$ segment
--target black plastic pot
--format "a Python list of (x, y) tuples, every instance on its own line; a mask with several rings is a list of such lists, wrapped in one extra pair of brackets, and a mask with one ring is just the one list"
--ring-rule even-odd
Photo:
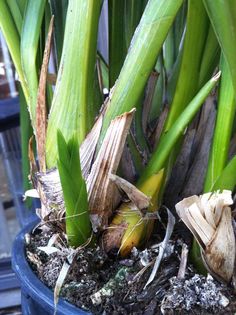
[[(33, 222), (25, 227), (17, 236), (13, 245), (12, 256), (12, 267), (16, 274), (20, 282), (22, 292), (21, 295), (22, 311), (23, 315), (53, 315), (55, 310), (54, 305), (53, 296), (53, 292), (42, 283), (33, 272), (26, 259), (25, 252), (25, 242), (24, 237), (26, 233), (30, 233), (33, 228), (37, 222)], [(73, 314), (87, 315), (91, 314), (80, 309), (60, 298), (57, 307), (56, 315), (75, 315)]]

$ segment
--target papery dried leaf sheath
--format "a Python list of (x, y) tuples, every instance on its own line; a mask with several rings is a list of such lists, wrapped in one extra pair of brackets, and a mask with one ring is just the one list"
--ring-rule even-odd
[[(34, 187), (39, 191), (39, 184), (41, 188), (41, 199), (43, 194), (45, 202), (47, 209), (47, 214), (56, 209), (60, 212), (65, 211), (65, 208), (63, 195), (58, 169), (54, 168), (46, 171), (47, 172), (38, 172), (34, 165), (34, 171), (32, 172), (35, 183)], [(87, 136), (80, 148), (81, 170), (84, 178), (87, 179), (90, 169), (97, 143), (100, 133), (102, 125), (103, 114), (101, 113), (94, 125), (93, 129), (91, 131)]]
[(206, 265), (208, 270), (213, 272), (217, 278), (219, 278), (224, 281), (229, 282), (233, 274), (234, 269), (235, 253), (235, 238), (233, 230), (231, 221), (232, 219), (231, 214), (231, 210), (229, 207), (225, 207), (223, 212), (218, 226), (215, 233), (212, 238), (209, 244), (207, 244), (206, 250), (202, 252), (202, 256)]
[(108, 129), (105, 137), (96, 159), (93, 165), (87, 181), (87, 186), (91, 219), (94, 231), (106, 226), (109, 218), (115, 206), (117, 194), (114, 194), (116, 188), (114, 183), (109, 179), (110, 173), (116, 173), (123, 150), (125, 142), (130, 126), (134, 113), (134, 109), (128, 113), (124, 113), (123, 115), (119, 116), (112, 121)]
[(103, 118), (103, 113), (101, 113), (95, 123), (92, 129), (88, 134), (85, 139), (82, 143), (80, 147), (80, 155), (81, 169), (83, 176), (85, 180), (87, 179), (90, 171), (92, 162), (96, 148), (102, 126)]
[[(133, 116), (134, 110), (130, 112), (122, 115), (113, 120), (105, 138), (96, 160), (91, 170), (89, 177), (88, 176), (102, 125), (103, 114), (101, 113), (94, 126), (91, 132), (90, 132), (80, 148), (81, 167), (84, 178), (87, 180), (87, 187), (89, 198), (91, 212), (94, 219), (98, 216), (101, 217), (101, 222), (106, 222), (113, 209), (119, 194), (114, 194), (115, 186), (109, 178), (109, 173), (115, 173), (118, 167), (125, 142), (126, 137), (128, 133)], [(62, 189), (59, 174), (57, 169), (52, 169), (44, 173), (36, 173), (35, 176), (41, 187), (46, 200), (45, 202), (48, 212), (58, 211), (60, 213), (64, 212), (65, 207), (64, 202)]]

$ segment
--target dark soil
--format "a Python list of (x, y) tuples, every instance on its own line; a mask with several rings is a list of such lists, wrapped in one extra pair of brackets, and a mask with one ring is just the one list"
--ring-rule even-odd
[[(154, 261), (158, 253), (158, 245), (162, 240), (159, 235), (154, 236), (148, 248), (141, 251), (134, 248), (130, 257), (122, 259), (115, 253), (105, 254), (100, 246), (86, 247), (79, 250), (70, 268), (60, 293), (61, 297), (81, 308), (88, 310), (94, 314), (143, 314), (147, 315), (160, 314), (234, 314), (236, 310), (236, 299), (231, 289), (219, 283), (211, 278), (197, 275), (190, 264), (187, 267), (184, 280), (177, 277), (180, 263), (180, 259), (183, 241), (178, 234), (178, 224), (172, 239), (169, 243), (159, 269), (153, 282), (145, 288), (148, 279), (153, 267), (152, 261)], [(37, 247), (47, 246), (53, 234), (48, 230), (39, 228), (27, 239), (26, 253), (31, 266), (39, 278), (49, 287), (53, 290), (63, 264), (67, 257), (70, 250), (65, 245), (66, 241), (61, 234), (53, 246), (59, 248), (59, 252), (47, 254)], [(182, 232), (181, 237), (187, 237)]]

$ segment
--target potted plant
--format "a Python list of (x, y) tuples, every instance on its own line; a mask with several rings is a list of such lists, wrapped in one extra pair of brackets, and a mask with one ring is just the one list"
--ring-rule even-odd
[[(18, 237), (13, 248), (13, 266), (22, 283), (24, 314), (52, 314), (57, 307), (58, 314), (86, 313), (58, 298), (64, 282), (75, 261), (82, 263), (81, 252), (86, 256), (85, 264), (98, 255), (103, 262), (102, 253), (106, 252), (105, 272), (111, 272), (111, 278), (104, 277), (102, 289), (95, 289), (89, 293), (91, 304), (96, 306), (110, 298), (114, 290), (128, 277), (129, 263), (135, 264), (124, 259), (149, 240), (153, 232), (157, 211), (162, 203), (169, 203), (171, 207), (183, 197), (220, 190), (234, 191), (236, 160), (235, 156), (229, 160), (228, 156), (234, 125), (236, 80), (235, 37), (236, 32), (234, 3), (230, 1), (190, 0), (108, 1), (109, 31), (109, 60), (107, 64), (97, 50), (97, 32), (102, 0), (15, 1), (1, 0), (0, 5), (0, 25), (17, 71), (28, 110), (36, 142), (37, 163), (35, 159), (33, 139), (29, 142), (29, 159), (30, 177), (34, 190), (26, 194), (41, 197), (41, 209), (36, 210), (40, 218), (40, 239), (46, 237), (40, 245), (32, 233), (36, 251), (30, 252), (32, 244), (28, 235), (34, 227), (29, 225)], [(234, 271), (235, 245), (230, 207), (232, 203), (230, 193), (226, 191), (185, 200), (176, 206), (177, 211), (200, 245), (202, 259), (199, 257), (199, 247), (195, 241), (192, 251), (193, 261), (200, 270), (203, 261), (206, 268), (220, 281), (231, 283)], [(34, 267), (38, 265), (38, 275), (42, 260), (38, 259), (38, 251), (43, 252), (42, 256), (59, 255), (63, 256), (54, 286), (54, 294), (38, 279), (29, 266), (28, 259)], [(194, 153), (198, 158), (203, 155), (198, 176), (194, 177), (195, 186), (187, 185), (186, 178), (194, 173), (189, 164)], [(143, 271), (154, 263), (154, 268), (144, 288), (152, 283), (164, 252), (159, 248), (158, 260), (149, 261)], [(110, 271), (110, 252), (116, 250), (124, 267)], [(173, 216), (168, 210), (168, 222), (166, 236), (163, 242), (166, 248), (173, 226)], [(180, 185), (175, 179), (173, 186), (177, 193), (170, 194), (170, 182), (175, 171), (186, 184)], [(48, 73), (49, 56), (54, 62), (55, 74)], [(221, 273), (214, 254), (222, 255)], [(213, 128), (215, 111), (213, 104), (218, 99), (216, 124)], [(103, 88), (109, 88), (109, 94), (103, 102)], [(199, 117), (199, 110), (211, 92), (211, 94)], [(228, 243), (227, 247), (218, 246), (219, 239)], [(210, 143), (213, 132), (210, 154), (205, 143)], [(184, 170), (178, 164), (184, 156)], [(180, 193), (183, 188), (189, 188), (190, 193)], [(206, 229), (202, 235), (200, 227), (203, 222)], [(192, 211), (192, 205), (198, 206), (198, 210)], [(154, 312), (161, 308), (155, 304)], [(86, 250), (93, 256), (87, 257)], [(208, 239), (203, 238), (207, 231)]]

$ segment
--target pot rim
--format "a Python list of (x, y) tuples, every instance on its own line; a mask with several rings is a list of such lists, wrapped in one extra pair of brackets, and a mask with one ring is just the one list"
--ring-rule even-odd
[[(25, 253), (25, 234), (30, 233), (35, 226), (40, 220), (35, 220), (37, 221), (32, 222), (25, 227), (20, 232), (16, 237), (12, 249), (12, 268), (16, 274), (20, 282), (22, 291), (29, 296), (38, 303), (46, 310), (50, 309), (53, 313), (55, 309), (54, 306), (54, 299), (52, 290), (47, 287), (36, 275), (31, 268), (26, 258)], [(75, 306), (71, 304), (62, 298), (60, 298), (57, 307), (57, 314), (65, 314), (69, 315), (76, 314), (86, 315), (90, 315), (92, 314)]]

